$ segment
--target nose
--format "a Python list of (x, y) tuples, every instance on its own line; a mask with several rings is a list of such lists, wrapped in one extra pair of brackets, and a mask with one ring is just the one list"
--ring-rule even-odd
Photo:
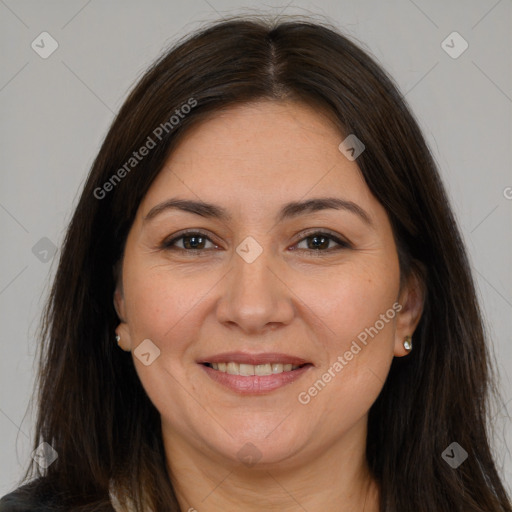
[(222, 294), (217, 306), (217, 317), (218, 321), (233, 328), (236, 327), (246, 334), (262, 333), (290, 323), (295, 313), (293, 302), (294, 295), (286, 281), (284, 273), (284, 263), (278, 261), (270, 250), (264, 250), (255, 260), (250, 263), (235, 253), (232, 260), (232, 266), (222, 282)]

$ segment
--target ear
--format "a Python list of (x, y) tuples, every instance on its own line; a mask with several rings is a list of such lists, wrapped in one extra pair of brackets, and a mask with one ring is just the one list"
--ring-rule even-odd
[(126, 311), (124, 295), (121, 286), (117, 285), (114, 294), (114, 307), (119, 318), (121, 322), (124, 322), (126, 317)]
[(126, 318), (126, 307), (122, 283), (122, 276), (118, 273), (116, 276), (116, 286), (113, 298), (114, 307), (119, 318), (120, 322), (116, 329), (116, 333), (120, 338), (119, 345), (124, 351), (131, 351), (131, 339), (128, 324)]
[(406, 336), (412, 336), (421, 318), (423, 312), (425, 292), (423, 280), (421, 279), (416, 271), (411, 271), (409, 276), (399, 295), (398, 302), (402, 307), (398, 313), (395, 326), (395, 348), (394, 352), (395, 356), (400, 357), (407, 355), (408, 351), (404, 348), (403, 343)]

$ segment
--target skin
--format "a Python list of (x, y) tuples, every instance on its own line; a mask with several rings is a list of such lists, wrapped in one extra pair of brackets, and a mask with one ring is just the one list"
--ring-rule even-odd
[[(413, 275), (400, 290), (397, 250), (386, 211), (369, 190), (355, 161), (349, 161), (337, 148), (344, 138), (326, 116), (302, 103), (261, 101), (226, 109), (191, 129), (179, 144), (141, 202), (126, 242), (121, 278), (114, 294), (122, 349), (133, 351), (146, 338), (160, 349), (160, 356), (147, 367), (134, 355), (133, 360), (143, 387), (160, 413), (169, 472), (182, 510), (212, 511), (378, 511), (379, 487), (370, 476), (365, 457), (368, 412), (381, 390), (393, 358), (405, 356), (404, 337), (413, 333), (422, 312), (422, 289)], [(196, 362), (200, 358), (228, 351), (281, 352), (301, 357), (315, 365), (301, 379), (261, 396), (242, 396), (214, 382)], [(308, 390), (349, 348), (360, 332), (376, 323), (397, 301), (403, 308), (343, 368), (308, 404), (299, 403), (298, 394)], [(276, 224), (275, 215), (286, 202), (331, 196), (353, 201), (368, 214), (371, 226), (351, 211), (330, 209), (307, 213)], [(165, 210), (146, 223), (143, 219), (154, 206), (172, 197), (207, 201), (226, 208), (233, 219), (224, 221), (177, 210)], [(236, 248), (248, 235), (254, 238), (264, 251), (250, 264), (236, 253)], [(191, 238), (176, 240), (175, 249), (162, 247), (162, 242), (179, 236), (184, 229), (200, 230), (207, 238), (198, 241), (200, 249), (185, 249)], [(316, 250), (311, 235), (327, 230), (351, 245), (347, 248), (328, 240)], [(254, 445), (260, 461), (249, 467), (236, 454), (248, 442)]]

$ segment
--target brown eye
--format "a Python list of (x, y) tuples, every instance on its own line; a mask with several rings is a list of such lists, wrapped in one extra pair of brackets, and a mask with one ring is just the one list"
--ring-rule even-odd
[(207, 242), (211, 243), (213, 247), (217, 247), (204, 233), (198, 232), (187, 232), (180, 235), (174, 238), (163, 243), (163, 248), (168, 249), (175, 249), (187, 251), (198, 251), (208, 249), (205, 245)]
[[(301, 240), (297, 245), (306, 242), (306, 248), (299, 248), (299, 250), (304, 250), (320, 252), (330, 252), (333, 250), (338, 250), (344, 248), (350, 248), (350, 244), (329, 233), (321, 232), (316, 232), (310, 234)], [(330, 246), (331, 242), (333, 242), (339, 247), (333, 246), (335, 247)]]

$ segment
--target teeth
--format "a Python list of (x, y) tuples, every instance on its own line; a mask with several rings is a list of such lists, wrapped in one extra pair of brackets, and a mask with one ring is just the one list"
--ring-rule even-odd
[(274, 363), (272, 365), (271, 371), (272, 369), (272, 373), (279, 373), (283, 372), (283, 366), (282, 364)]
[(271, 364), (259, 364), (261, 365), (257, 365), (253, 368), (255, 368), (254, 374), (260, 376), (271, 375), (272, 371)]
[(224, 362), (222, 363), (211, 363), (211, 367), (216, 370), (233, 375), (248, 376), (264, 376), (286, 372), (288, 372), (299, 368), (301, 366), (289, 364), (273, 363), (256, 365), (246, 364), (241, 364), (233, 362)]
[(246, 364), (239, 364), (239, 374), (243, 376), (247, 376), (254, 375), (255, 373), (255, 367), (254, 365)]
[(227, 373), (230, 374), (235, 375), (239, 375), (240, 373), (240, 365), (236, 363), (232, 362), (228, 362), (230, 363), (227, 363)]

